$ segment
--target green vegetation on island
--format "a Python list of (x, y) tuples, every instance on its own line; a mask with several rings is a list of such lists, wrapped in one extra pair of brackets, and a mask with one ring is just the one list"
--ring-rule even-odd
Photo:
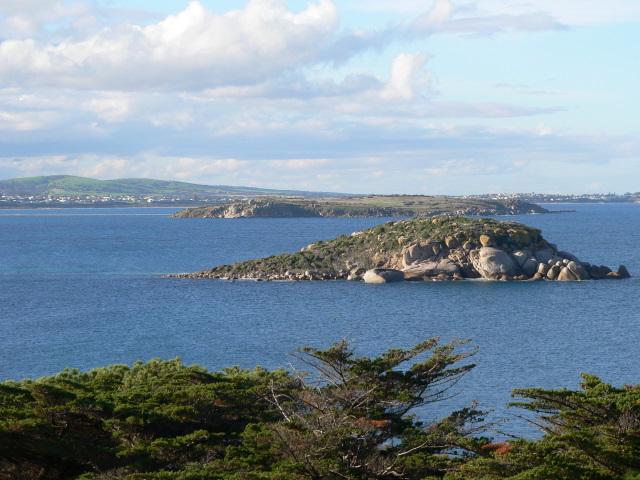
[(228, 202), (218, 205), (195, 207), (182, 210), (173, 216), (180, 218), (244, 218), (261, 217), (268, 218), (309, 217), (422, 217), (445, 214), (464, 215), (508, 215), (542, 213), (550, 213), (545, 209), (537, 205), (519, 200), (498, 200), (445, 196), (389, 195), (373, 195), (314, 198), (267, 198)]
[(534, 389), (514, 390), (515, 406), (544, 433), (540, 439), (492, 440), (492, 425), (485, 421), (483, 412), (474, 404), (436, 420), (432, 404), (449, 398), (461, 378), (474, 369), (471, 358), (475, 350), (464, 342), (442, 343), (432, 338), (408, 349), (392, 349), (374, 358), (356, 356), (347, 342), (338, 343), (325, 350), (306, 348), (297, 353), (298, 368), (287, 371), (229, 369), (213, 372), (175, 360), (112, 366), (85, 372), (69, 369), (49, 378), (0, 382), (0, 480), (374, 480), (378, 479), (435, 480), (627, 480), (640, 479), (640, 386), (614, 387), (585, 374), (580, 391)]
[(242, 279), (265, 280), (363, 280), (369, 283), (382, 283), (405, 280), (418, 281), (475, 279), (480, 278), (495, 280), (580, 280), (629, 277), (629, 273), (623, 265), (615, 272), (605, 266), (599, 266), (580, 261), (572, 254), (561, 251), (554, 245), (543, 238), (539, 230), (518, 223), (479, 218), (440, 216), (432, 218), (390, 222), (367, 230), (312, 244), (297, 252), (215, 267), (201, 272), (175, 275), (182, 278)]

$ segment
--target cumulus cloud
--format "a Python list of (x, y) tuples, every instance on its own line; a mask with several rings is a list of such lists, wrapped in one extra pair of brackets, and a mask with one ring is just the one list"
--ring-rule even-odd
[[(151, 24), (121, 23), (103, 27), (102, 14), (84, 3), (45, 0), (49, 8), (32, 8), (8, 1), (0, 21), (8, 37), (0, 40), (0, 82), (5, 85), (39, 86), (102, 90), (136, 90), (149, 89), (194, 90), (210, 88), (242, 89), (322, 62), (343, 62), (364, 51), (383, 48), (394, 42), (440, 33), (493, 33), (511, 30), (541, 30), (559, 28), (558, 23), (548, 14), (541, 12), (514, 14), (465, 14), (464, 9), (459, 12), (452, 0), (436, 0), (430, 8), (412, 20), (398, 23), (379, 30), (339, 30), (337, 7), (332, 0), (315, 0), (300, 11), (291, 11), (284, 0), (249, 0), (243, 8), (222, 13), (210, 10), (197, 0), (193, 0), (180, 12)], [(50, 31), (51, 25), (58, 26), (62, 19), (67, 19), (68, 35), (47, 37), (35, 34)], [(96, 33), (86, 33), (87, 24), (99, 29)]]
[(250, 0), (243, 9), (220, 14), (210, 11), (198, 1), (192, 1), (183, 11), (149, 26), (127, 25), (105, 29), (96, 34), (80, 40), (65, 40), (55, 44), (29, 39), (9, 39), (0, 43), (0, 82), (6, 85), (39, 85), (97, 89), (129, 89), (158, 88), (185, 89), (221, 85), (251, 83), (315, 60), (321, 48), (333, 34), (337, 26), (337, 9), (331, 0), (319, 0), (296, 14), (288, 10), (283, 0)]
[[(477, 190), (485, 191), (505, 178), (523, 179), (534, 170), (544, 178), (540, 165), (587, 164), (590, 172), (605, 172), (605, 162), (635, 161), (640, 146), (634, 137), (562, 135), (562, 127), (571, 116), (556, 105), (572, 106), (568, 92), (550, 95), (518, 75), (507, 78), (486, 70), (490, 82), (485, 95), (471, 70), (467, 78), (451, 78), (459, 84), (436, 92), (430, 82), (439, 72), (432, 72), (426, 42), (416, 42), (434, 35), (467, 35), (471, 52), (476, 34), (562, 29), (560, 2), (505, 2), (501, 0), (402, 0), (379, 2), (378, 6), (401, 11), (406, 15), (377, 29), (352, 29), (348, 23), (340, 26), (337, 7), (351, 8), (339, 0), (312, 0), (299, 10), (288, 9), (285, 0), (250, 0), (240, 9), (219, 13), (194, 0), (181, 11), (163, 18), (131, 14), (125, 22), (97, 2), (53, 0), (0, 0), (0, 176), (70, 173), (100, 177), (141, 176), (257, 186), (371, 192), (457, 192), (470, 191), (479, 178), (489, 179)], [(434, 51), (439, 66), (456, 61), (452, 57), (441, 63), (442, 52)], [(458, 178), (455, 185), (444, 185), (442, 175)], [(465, 82), (471, 89), (457, 98), (451, 91), (461, 92)], [(519, 126), (522, 130), (498, 130), (498, 126)], [(386, 74), (381, 59), (389, 57)], [(377, 54), (393, 44), (383, 57)], [(377, 0), (367, 0), (373, 9)]]

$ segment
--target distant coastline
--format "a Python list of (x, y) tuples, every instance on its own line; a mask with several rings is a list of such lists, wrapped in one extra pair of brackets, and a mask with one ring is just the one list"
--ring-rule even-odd
[[(184, 182), (137, 178), (110, 180), (102, 180), (66, 175), (40, 176), (0, 180), (0, 209), (81, 208), (109, 208), (144, 207), (177, 208), (206, 207), (214, 209), (221, 205), (252, 201), (284, 201), (305, 206), (312, 204), (316, 215), (310, 212), (305, 216), (395, 216), (409, 211), (408, 215), (428, 213), (433, 214), (447, 213), (492, 215), (531, 213), (547, 213), (536, 209), (538, 205), (640, 203), (640, 193), (610, 194), (543, 194), (531, 193), (464, 195), (459, 196), (429, 195), (373, 195), (259, 188), (242, 186), (214, 185), (204, 185)], [(450, 204), (443, 207), (442, 200)]]
[(344, 198), (326, 198), (306, 199), (284, 198), (254, 199), (246, 201), (236, 201), (202, 207), (190, 208), (179, 211), (173, 216), (177, 218), (285, 218), (308, 217), (428, 217), (438, 215), (457, 215), (480, 216), (533, 214), (550, 213), (547, 209), (531, 203), (518, 200), (485, 200), (448, 196), (436, 196), (373, 195)]

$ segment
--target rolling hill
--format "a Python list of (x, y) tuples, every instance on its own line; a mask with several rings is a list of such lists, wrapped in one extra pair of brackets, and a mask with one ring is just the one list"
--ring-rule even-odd
[(131, 195), (136, 196), (151, 196), (206, 197), (237, 195), (253, 196), (274, 195), (317, 196), (323, 194), (315, 192), (263, 189), (250, 187), (217, 185), (211, 186), (175, 181), (168, 181), (149, 179), (133, 178), (110, 180), (100, 180), (75, 176), (56, 175), (52, 176), (29, 177), (0, 180), (0, 194), (5, 195), (28, 196), (82, 196), (86, 195), (113, 196)]

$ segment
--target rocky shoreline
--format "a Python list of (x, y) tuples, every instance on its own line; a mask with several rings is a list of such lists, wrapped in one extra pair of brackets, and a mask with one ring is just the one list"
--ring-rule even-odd
[(462, 217), (441, 216), (432, 218), (390, 222), (365, 231), (309, 245), (299, 252), (215, 267), (201, 272), (172, 275), (177, 278), (273, 281), (349, 280), (370, 283), (389, 283), (403, 281), (454, 281), (468, 279), (482, 279), (498, 281), (575, 281), (630, 278), (628, 270), (622, 265), (615, 272), (611, 268), (581, 261), (573, 255), (563, 251), (543, 238), (540, 231), (514, 222), (505, 222), (489, 219), (473, 219)]
[(380, 197), (375, 196), (366, 198), (302, 200), (270, 199), (256, 199), (245, 201), (237, 201), (211, 206), (188, 208), (180, 211), (172, 216), (176, 218), (284, 218), (329, 217), (423, 217), (445, 214), (478, 216), (511, 215), (541, 213), (549, 213), (549, 211), (537, 205), (517, 200), (482, 200), (460, 199), (453, 197)]

